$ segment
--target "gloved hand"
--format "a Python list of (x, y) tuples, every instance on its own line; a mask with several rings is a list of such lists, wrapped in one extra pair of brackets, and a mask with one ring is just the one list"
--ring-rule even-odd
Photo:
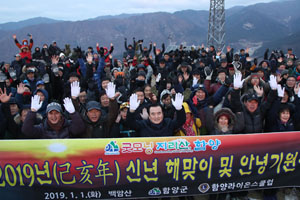
[(233, 61), (232, 64), (234, 67), (235, 71), (240, 71), (241, 67), (242, 67), (242, 63), (238, 61)]
[(74, 81), (76, 82), (72, 82), (71, 85), (71, 97), (75, 99), (79, 96), (80, 92), (80, 85), (78, 81)]
[(207, 66), (204, 68), (204, 73), (206, 77), (206, 80), (211, 80), (213, 74), (213, 70), (209, 69), (211, 68)]
[(71, 99), (67, 97), (66, 99), (65, 97), (64, 101), (63, 99), (64, 103), (65, 110), (71, 114), (75, 112), (75, 108), (73, 104)]
[(195, 77), (193, 77), (193, 84), (192, 85), (193, 87), (198, 84), (198, 79)]
[(31, 111), (36, 112), (42, 107), (42, 105), (43, 101), (40, 101), (40, 96), (38, 95), (34, 95), (31, 99)]
[(244, 80), (242, 80), (242, 74), (240, 73), (235, 73), (234, 76), (234, 81), (233, 82), (234, 88), (239, 88), (239, 89), (243, 87)]
[(175, 98), (175, 102), (172, 98), (172, 103), (176, 110), (181, 110), (182, 108), (183, 101), (184, 97), (181, 93), (176, 93)]
[(278, 84), (277, 87), (277, 91), (278, 97), (284, 97), (284, 94), (285, 88)]
[(273, 75), (270, 76), (269, 84), (272, 90), (276, 90), (277, 88), (277, 84), (278, 86), (277, 82), (276, 77)]
[(111, 99), (115, 97), (115, 84), (111, 82), (109, 82), (107, 88), (106, 90), (105, 88), (106, 92), (106, 93), (109, 99), (110, 98)]
[(156, 82), (159, 82), (161, 78), (161, 74), (159, 73), (156, 78)]
[(132, 94), (130, 97), (130, 101), (129, 102), (130, 106), (130, 110), (133, 111), (134, 111), (138, 108), (140, 104), (140, 99), (139, 101), (136, 94)]
[[(300, 89), (298, 89), (297, 95), (299, 99), (300, 97)], [(299, 84), (297, 86), (298, 88), (300, 87)]]

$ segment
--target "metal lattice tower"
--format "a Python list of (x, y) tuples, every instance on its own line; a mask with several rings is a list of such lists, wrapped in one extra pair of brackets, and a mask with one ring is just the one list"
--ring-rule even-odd
[(212, 45), (215, 46), (215, 49), (220, 49), (222, 52), (225, 47), (225, 0), (210, 0), (210, 7), (209, 18), (208, 37), (207, 44), (208, 46)]

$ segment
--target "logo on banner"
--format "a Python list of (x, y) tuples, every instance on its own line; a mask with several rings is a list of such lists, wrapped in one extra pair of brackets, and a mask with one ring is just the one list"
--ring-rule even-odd
[(119, 155), (120, 153), (120, 149), (116, 142), (117, 141), (111, 141), (110, 143), (105, 146), (105, 153), (103, 154), (108, 155)]
[(148, 195), (155, 196), (161, 195), (161, 190), (160, 189), (156, 187), (156, 188), (151, 189), (148, 193)]
[(207, 183), (203, 183), (199, 185), (198, 190), (202, 193), (206, 193), (210, 188), (209, 184)]
[(190, 153), (194, 151), (191, 148), (191, 143), (189, 142), (185, 139), (176, 139), (176, 140), (160, 142), (156, 142), (155, 154), (156, 153)]

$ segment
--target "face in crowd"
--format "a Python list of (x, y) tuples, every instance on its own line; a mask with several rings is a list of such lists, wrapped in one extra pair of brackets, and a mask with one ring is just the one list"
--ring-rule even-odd
[(287, 123), (289, 121), (290, 117), (290, 112), (287, 108), (286, 110), (284, 110), (281, 112), (280, 112), (279, 116), (282, 123)]
[(58, 124), (62, 118), (62, 117), (61, 113), (55, 110), (53, 110), (47, 113), (47, 117), (50, 123), (54, 125)]
[(149, 110), (149, 120), (154, 124), (160, 124), (163, 120), (163, 115), (162, 108), (159, 106), (153, 106), (155, 107), (150, 107)]
[(144, 90), (144, 93), (146, 98), (150, 98), (151, 91), (151, 87), (148, 85), (147, 85)]
[(100, 119), (101, 115), (101, 111), (97, 109), (91, 109), (91, 110), (87, 112), (87, 115), (90, 121), (94, 123), (98, 121)]
[(197, 90), (195, 94), (200, 101), (205, 99), (206, 95), (204, 91), (202, 90)]
[(100, 102), (102, 107), (108, 107), (109, 105), (109, 99), (107, 95), (108, 94), (105, 94), (100, 97)]
[(171, 104), (171, 97), (169, 94), (166, 98), (162, 99), (163, 104), (167, 106), (170, 106)]
[(142, 91), (138, 91), (134, 94), (136, 94), (138, 98), (139, 101), (140, 99), (140, 104), (142, 104), (144, 102), (145, 96), (143, 92)]
[(124, 121), (125, 119), (126, 121), (127, 115), (128, 108), (123, 108), (120, 112), (121, 117)]
[(250, 113), (252, 113), (256, 111), (258, 107), (258, 103), (257, 100), (249, 100), (251, 101), (246, 101), (245, 105), (247, 109)]

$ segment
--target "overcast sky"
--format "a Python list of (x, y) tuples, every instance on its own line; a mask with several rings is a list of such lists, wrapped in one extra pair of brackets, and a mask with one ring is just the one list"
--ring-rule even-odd
[[(54, 19), (75, 21), (78, 20), (83, 20), (105, 15), (116, 15), (124, 13), (142, 13), (162, 11), (171, 12), (188, 9), (201, 10), (209, 10), (209, 0), (90, 0), (86, 1), (82, 0), (32, 0), (28, 1), (22, 0), (1, 0), (0, 7), (0, 23), (19, 21), (36, 17), (46, 17)], [(228, 8), (239, 5), (243, 5), (244, 6), (257, 3), (261, 3), (275, 1), (273, 0), (250, 0), (246, 1), (240, 0), (225, 0), (225, 7)]]

